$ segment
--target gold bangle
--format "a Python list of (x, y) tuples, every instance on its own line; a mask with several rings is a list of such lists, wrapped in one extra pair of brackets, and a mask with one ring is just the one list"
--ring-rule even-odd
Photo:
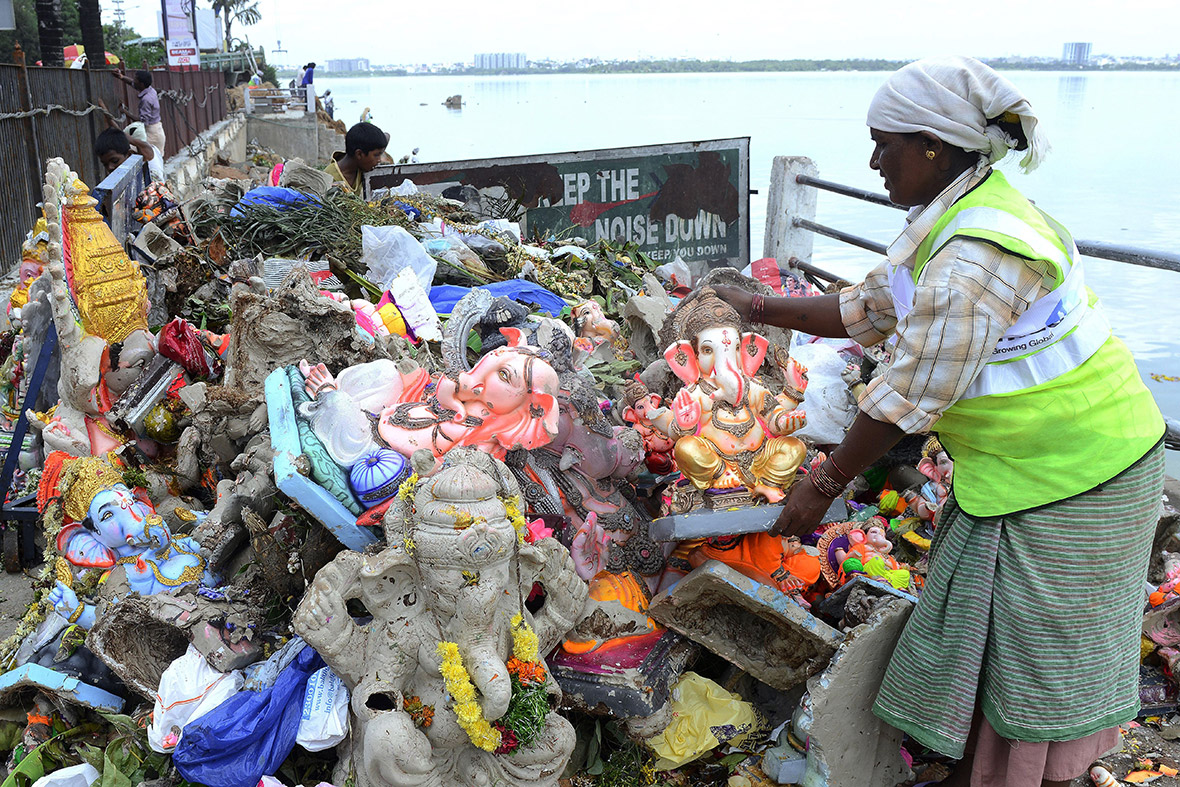
[(84, 604), (80, 602), (78, 606), (68, 619), (67, 622), (71, 624), (76, 623), (83, 613), (84, 609)]

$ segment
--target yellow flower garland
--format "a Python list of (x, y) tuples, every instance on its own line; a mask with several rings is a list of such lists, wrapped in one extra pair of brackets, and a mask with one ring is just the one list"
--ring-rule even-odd
[[(453, 709), (459, 724), (474, 745), (483, 750), (493, 752), (500, 747), (502, 739), (501, 732), (492, 726), (483, 715), (482, 708), (476, 699), (476, 692), (467, 669), (463, 664), (457, 643), (441, 640), (436, 649), (442, 659), (440, 669), (446, 690), (453, 700)], [(523, 662), (539, 662), (539, 646), (538, 637), (519, 612), (511, 620), (513, 647), (513, 656)]]
[(442, 641), (438, 645), (437, 651), (442, 658), (440, 669), (446, 689), (454, 701), (453, 710), (460, 725), (474, 745), (483, 750), (493, 753), (501, 744), (501, 734), (484, 718), (482, 709), (475, 699), (475, 690), (465, 666), (464, 668), (457, 643)]
[(528, 624), (524, 622), (522, 615), (518, 613), (511, 618), (513, 646), (513, 655), (522, 662), (536, 662), (538, 658), (539, 641), (537, 636)]

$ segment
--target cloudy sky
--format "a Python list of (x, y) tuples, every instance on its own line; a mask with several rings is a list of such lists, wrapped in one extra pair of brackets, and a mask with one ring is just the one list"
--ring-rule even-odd
[[(271, 60), (292, 63), (343, 57), (369, 57), (375, 64), (402, 63), (468, 62), (476, 52), (522, 51), (531, 59), (686, 57), (730, 59), (877, 57), (901, 60), (937, 54), (965, 54), (983, 57), (1014, 55), (1059, 57), (1064, 41), (1092, 41), (1095, 53), (1156, 56), (1180, 52), (1180, 4), (1172, 0), (994, 0), (960, 3), (931, 0), (887, 3), (880, 0), (688, 0), (599, 0), (595, 2), (452, 0), (438, 4), (382, 0), (259, 0), (263, 21), (244, 30), (252, 43), (273, 51), (280, 40), (287, 54), (276, 54)], [(127, 22), (145, 35), (156, 35), (157, 0), (124, 0)], [(101, 0), (105, 19), (114, 11), (113, 0)]]

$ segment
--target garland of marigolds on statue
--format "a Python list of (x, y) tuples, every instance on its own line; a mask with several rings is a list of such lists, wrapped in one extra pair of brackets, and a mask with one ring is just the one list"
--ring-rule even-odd
[(456, 643), (441, 640), (436, 649), (442, 658), (440, 669), (446, 689), (453, 701), (453, 710), (461, 727), (474, 745), (483, 750), (497, 754), (511, 754), (521, 747), (531, 746), (542, 732), (549, 709), (545, 686), (547, 672), (539, 657), (537, 635), (519, 613), (512, 617), (513, 658), (509, 660), (507, 666), (512, 682), (512, 692), (508, 709), (500, 720), (490, 724), (484, 716), (482, 708), (476, 699), (475, 690)]
[[(513, 653), (506, 665), (512, 682), (512, 689), (508, 707), (503, 716), (494, 723), (488, 721), (476, 697), (476, 690), (456, 642), (441, 640), (437, 646), (444, 686), (452, 701), (452, 709), (461, 728), (465, 731), (474, 746), (495, 754), (512, 754), (521, 747), (531, 746), (542, 733), (550, 709), (546, 690), (547, 670), (539, 657), (539, 638), (523, 617), (523, 598), (520, 598), (521, 610), (511, 618)], [(515, 546), (525, 543), (528, 530), (518, 499), (501, 495), (507, 517), (517, 536)], [(424, 727), (431, 724), (434, 712), (415, 698), (408, 698), (405, 707), (417, 725)], [(415, 472), (401, 484), (397, 496), (410, 507), (419, 478)], [(413, 556), (416, 545), (406, 525), (409, 516), (403, 516), (402, 546)], [(519, 561), (517, 567), (519, 582)]]

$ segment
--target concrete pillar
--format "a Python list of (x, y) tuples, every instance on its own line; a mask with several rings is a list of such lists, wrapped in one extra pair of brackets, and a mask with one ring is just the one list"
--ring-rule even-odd
[(801, 174), (818, 178), (818, 170), (812, 160), (806, 157), (781, 156), (774, 157), (768, 199), (763, 256), (776, 258), (784, 266), (792, 256), (810, 264), (813, 250), (813, 232), (794, 226), (793, 219), (798, 218), (815, 221), (817, 192), (814, 187), (799, 185), (794, 178)]

